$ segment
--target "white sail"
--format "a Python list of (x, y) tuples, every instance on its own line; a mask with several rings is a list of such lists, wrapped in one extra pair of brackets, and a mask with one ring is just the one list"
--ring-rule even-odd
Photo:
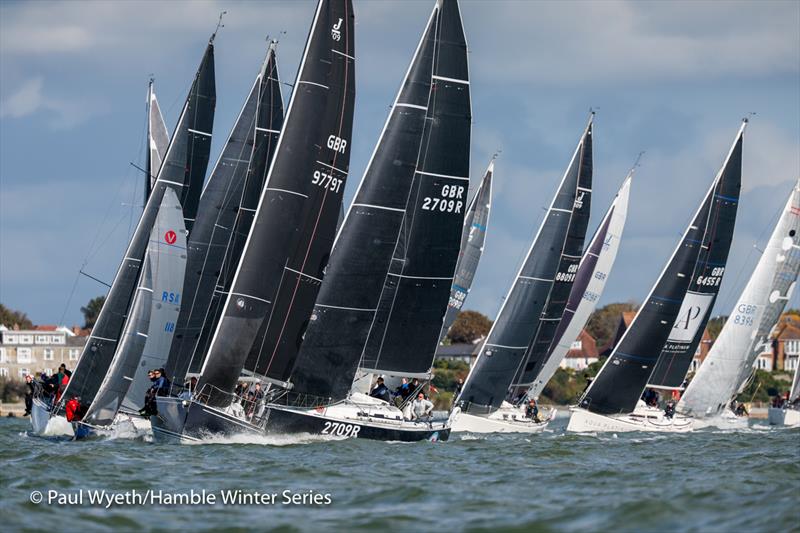
[(789, 402), (793, 402), (799, 398), (800, 398), (800, 364), (797, 364), (795, 368), (794, 377), (789, 399)]
[(150, 239), (148, 254), (152, 276), (152, 293), (150, 293), (150, 317), (146, 340), (139, 363), (122, 404), (122, 408), (129, 411), (137, 411), (143, 407), (145, 393), (151, 385), (147, 375), (147, 370), (164, 367), (173, 338), (175, 326), (180, 311), (187, 257), (186, 245), (187, 235), (180, 202), (174, 192), (170, 188), (166, 193)]
[(148, 134), (149, 168), (145, 169), (149, 172), (150, 190), (154, 184), (163, 159), (169, 145), (169, 135), (157, 100), (153, 88), (153, 81), (151, 80), (149, 85), (148, 96)]
[[(594, 267), (590, 274), (590, 280), (583, 293), (580, 301), (568, 325), (554, 347), (545, 364), (528, 391), (528, 397), (537, 398), (551, 378), (571, 347), (572, 343), (579, 335), (595, 308), (604, 289), (607, 279), (615, 260), (626, 220), (632, 175), (631, 171), (620, 188), (606, 215), (600, 224), (581, 261), (582, 265), (587, 256), (597, 245), (596, 241), (600, 238), (604, 239)], [(608, 227), (606, 232), (601, 231), (608, 220)], [(562, 321), (570, 312), (569, 304)]]
[(702, 418), (721, 413), (749, 377), (755, 360), (768, 344), (769, 336), (793, 291), (800, 268), (800, 189), (800, 180), (792, 191), (768, 244), (751, 277), (708, 355), (691, 382), (677, 407), (679, 412)]
[[(83, 420), (91, 424), (106, 426), (112, 423), (134, 379), (138, 364), (146, 347), (154, 342), (163, 348), (163, 340), (159, 341), (159, 337), (169, 336), (166, 346), (167, 352), (179, 306), (179, 292), (182, 288), (186, 253), (186, 235), (182, 207), (174, 190), (166, 188), (150, 237), (141, 275), (119, 347), (98, 391)], [(171, 328), (165, 328), (164, 323), (159, 321), (169, 309), (174, 313)], [(174, 281), (178, 281), (176, 292), (172, 293), (161, 292)]]

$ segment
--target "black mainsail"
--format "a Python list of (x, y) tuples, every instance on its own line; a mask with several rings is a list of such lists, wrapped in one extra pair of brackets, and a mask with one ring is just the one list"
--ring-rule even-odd
[[(423, 327), (407, 324), (415, 334), (403, 338), (408, 354), (413, 354), (418, 336), (426, 336), (421, 348), (428, 362), (421, 362), (427, 371), (436, 345), (455, 266), (467, 188), (471, 112), (467, 76), (466, 45), (457, 1), (445, 0), (436, 4), (417, 48), (354, 200), (345, 219), (291, 379), (293, 390), (336, 401), (347, 397), (373, 325), (377, 322), (385, 286), (397, 288), (398, 281), (407, 280), (413, 284), (398, 291), (407, 306), (420, 307), (408, 297), (408, 288), (416, 288), (420, 300), (435, 296), (439, 299), (433, 319)], [(401, 264), (404, 259), (410, 269), (405, 272), (396, 270), (388, 276), (392, 264)], [(435, 244), (427, 240), (438, 230), (441, 234)], [(421, 273), (433, 274), (436, 279), (422, 279)]]
[(712, 312), (722, 281), (733, 236), (741, 187), (742, 141), (743, 124), (737, 135), (726, 162), (720, 171), (714, 202), (703, 233), (700, 254), (692, 276), (692, 280), (671, 333), (664, 346), (648, 383), (649, 387), (666, 388), (679, 388), (683, 383)]
[(355, 90), (354, 63), (354, 18), (351, 0), (321, 0), (318, 5), (277, 147), (242, 255), (203, 366), (199, 385), (201, 394), (210, 394), (209, 404), (216, 406), (228, 405), (227, 393), (232, 391), (260, 330), (267, 324), (269, 342), (261, 347), (268, 368), (282, 341), (298, 345), (302, 336), (302, 325), (310, 316), (333, 243), (349, 165)]
[(187, 371), (199, 369), (208, 341), (221, 312), (223, 288), (230, 285), (250, 227), (283, 122), (284, 113), (275, 52), (276, 42), (271, 42), (265, 59), (202, 194), (197, 219), (189, 239), (188, 264), (183, 293), (185, 302), (176, 325), (175, 336), (166, 365), (167, 374), (173, 382), (182, 383)]
[(645, 388), (668, 338), (672, 335), (688, 289), (692, 285), (698, 259), (706, 244), (703, 239), (711, 212), (721, 203), (733, 201), (721, 194), (723, 178), (737, 180), (736, 173), (725, 169), (730, 165), (739, 166), (741, 161), (741, 139), (744, 123), (721, 171), (716, 177), (669, 261), (634, 319), (594, 380), (581, 398), (580, 407), (595, 413), (606, 415), (632, 412)]
[(439, 343), (443, 341), (464, 303), (468, 295), (483, 252), (491, 207), (491, 196), (494, 162), (494, 157), (489, 165), (479, 187), (474, 196), (466, 213), (461, 240), (460, 253), (456, 268), (456, 272), (447, 309), (440, 334)]
[(581, 201), (590, 194), (592, 170), (592, 115), (584, 131), (549, 209), (491, 329), (481, 352), (467, 379), (460, 397), (464, 412), (487, 413), (496, 410), (505, 399), (514, 378), (521, 366), (539, 325), (543, 310), (556, 278), (565, 274), (574, 279), (574, 272), (559, 271), (565, 261), (563, 254), (567, 240), (571, 238), (570, 231), (574, 215), (590, 205)]
[(512, 397), (528, 388), (546, 361), (557, 330), (564, 314), (583, 253), (585, 239), (590, 215), (592, 179), (592, 143), (586, 142), (583, 152), (583, 160), (575, 202), (558, 266), (548, 297), (539, 320), (538, 328), (518, 370), (512, 382)]
[(209, 158), (216, 95), (214, 73), (214, 49), (212, 36), (205, 51), (155, 183), (132, 237), (97, 320), (56, 412), (60, 414), (67, 399), (78, 396), (85, 405), (92, 403), (113, 359), (134, 295), (151, 232), (166, 189), (173, 189), (183, 208), (187, 228), (191, 225), (198, 203), (192, 204), (195, 194), (199, 197)]

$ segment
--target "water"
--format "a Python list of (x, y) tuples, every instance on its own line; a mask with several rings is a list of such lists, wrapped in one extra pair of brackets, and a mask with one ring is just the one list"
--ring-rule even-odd
[[(339, 529), (396, 530), (402, 528), (449, 531), (470, 530), (571, 531), (800, 531), (800, 430), (755, 425), (740, 431), (703, 430), (681, 435), (631, 434), (565, 435), (565, 418), (555, 420), (553, 430), (539, 435), (454, 436), (448, 443), (390, 443), (356, 440), (328, 442), (309, 437), (260, 438), (181, 446), (117, 439), (76, 442), (48, 440), (27, 435), (28, 420), (0, 419), (0, 484), (3, 488), (0, 511), (4, 531), (57, 528), (61, 530), (222, 529), (233, 531)], [(217, 504), (190, 506), (114, 505), (109, 509), (87, 503), (89, 489), (118, 493), (163, 489), (163, 494), (207, 491), (218, 496)], [(277, 493), (275, 504), (233, 506), (220, 503), (220, 490)], [(84, 489), (83, 505), (30, 504), (31, 491), (75, 494)], [(303, 496), (311, 492), (330, 495), (330, 505), (282, 505), (284, 490)]]

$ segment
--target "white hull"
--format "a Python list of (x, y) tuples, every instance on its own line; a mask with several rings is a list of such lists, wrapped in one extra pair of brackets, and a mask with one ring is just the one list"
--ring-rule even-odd
[(454, 419), (451, 432), (488, 433), (541, 433), (555, 416), (555, 408), (538, 423), (524, 416), (524, 411), (518, 408), (503, 406), (489, 416), (479, 416), (463, 413), (457, 407), (454, 413)]
[(32, 426), (32, 430), (34, 434), (42, 436), (72, 436), (73, 432), (72, 425), (68, 422), (64, 416), (52, 416), (48, 405), (38, 398), (34, 398), (30, 417)]
[(800, 410), (779, 408), (770, 407), (768, 411), (768, 420), (770, 425), (795, 426), (800, 426)]
[(634, 432), (638, 431), (649, 432), (660, 432), (679, 433), (693, 431), (693, 419), (676, 414), (671, 419), (666, 417), (662, 411), (657, 409), (637, 409), (634, 413), (611, 415), (603, 415), (594, 413), (574, 406), (571, 410), (571, 417), (566, 430), (572, 432)]
[(710, 427), (721, 429), (746, 429), (749, 425), (747, 416), (738, 416), (728, 410), (714, 417), (698, 418), (694, 418), (694, 429)]

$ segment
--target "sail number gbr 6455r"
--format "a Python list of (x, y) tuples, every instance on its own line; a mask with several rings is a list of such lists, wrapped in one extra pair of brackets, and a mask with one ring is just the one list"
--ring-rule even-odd
[(424, 210), (454, 213), (461, 213), (463, 205), (463, 195), (465, 191), (465, 186), (447, 185), (443, 185), (441, 190), (440, 197), (424, 197), (422, 208)]

